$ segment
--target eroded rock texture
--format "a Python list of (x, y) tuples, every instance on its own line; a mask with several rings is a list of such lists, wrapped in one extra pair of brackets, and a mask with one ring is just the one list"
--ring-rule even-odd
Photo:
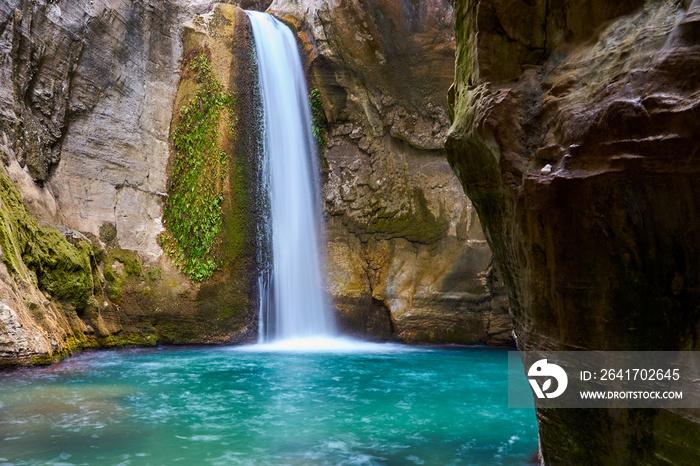
[(327, 218), (329, 285), (344, 330), (357, 334), (415, 342), (448, 342), (501, 344), (511, 341), (511, 327), (507, 305), (476, 215), (445, 160), (443, 146), (449, 124), (445, 92), (454, 77), (454, 6), (447, 0), (434, 2), (392, 1), (274, 1), (269, 10), (296, 29), (308, 68), (309, 87), (319, 89), (328, 126), (328, 144), (320, 164), (324, 169), (323, 194)]
[[(159, 245), (171, 147), (170, 134), (173, 105), (180, 80), (183, 34), (207, 36), (184, 24), (198, 14), (212, 12), (212, 1), (147, 1), (97, 0), (88, 2), (71, 0), (47, 1), (10, 0), (0, 2), (0, 142), (3, 174), (17, 187), (29, 211), (46, 224), (56, 226), (75, 246), (70, 244), (54, 229), (35, 221), (19, 204), (4, 202), (15, 197), (8, 184), (3, 190), (0, 266), (0, 360), (12, 363), (44, 361), (78, 347), (135, 344), (236, 341), (253, 335), (248, 279), (251, 274), (242, 272), (251, 262), (239, 254), (239, 267), (228, 263), (205, 284), (193, 283), (164, 256)], [(211, 66), (228, 91), (239, 84), (231, 77), (232, 59), (228, 41), (233, 41), (236, 9), (230, 19), (207, 28), (209, 34), (228, 37), (218, 45), (229, 54)], [(230, 196), (224, 196), (224, 206), (231, 214), (223, 219), (229, 224), (234, 222)], [(239, 40), (242, 52), (251, 48), (244, 39)], [(227, 236), (222, 248), (233, 241)]]
[(29, 204), (48, 221), (98, 235), (100, 226), (107, 221), (116, 227), (118, 244), (126, 248), (159, 255), (155, 237), (158, 231), (161, 203), (158, 193), (165, 191), (165, 165), (161, 162), (168, 157), (167, 135), (170, 122), (170, 107), (180, 51), (177, 28), (180, 6), (172, 2), (157, 1), (145, 2), (112, 1), (82, 2), (68, 0), (55, 2), (8, 1), (0, 5), (4, 56), (0, 89), (2, 130), (12, 141), (17, 160), (38, 184), (35, 202)]
[[(547, 2), (463, 0), (456, 5), (457, 57), (456, 79), (450, 94), (453, 123), (447, 142), (448, 158), (477, 210), (509, 291), (519, 349), (700, 350), (700, 227), (700, 187), (698, 183), (700, 135), (700, 1)], [(538, 410), (543, 459), (551, 464), (626, 464), (697, 463), (700, 459), (698, 413), (661, 410)]]

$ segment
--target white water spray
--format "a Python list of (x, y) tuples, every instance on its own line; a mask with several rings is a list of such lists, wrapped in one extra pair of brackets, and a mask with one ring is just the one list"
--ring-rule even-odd
[(322, 231), (318, 198), (317, 166), (305, 77), (294, 36), (288, 27), (270, 15), (250, 10), (247, 14), (251, 22), (255, 43), (260, 90), (263, 112), (263, 141), (264, 149), (263, 178), (268, 187), (270, 211), (271, 245), (271, 276), (267, 284), (264, 276), (260, 281), (260, 341), (316, 337), (335, 334), (334, 320), (323, 291), (321, 245)]

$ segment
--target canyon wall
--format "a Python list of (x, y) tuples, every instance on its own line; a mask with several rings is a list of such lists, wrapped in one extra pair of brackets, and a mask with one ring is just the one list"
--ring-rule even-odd
[(308, 72), (309, 87), (319, 91), (318, 109), (322, 111), (327, 143), (320, 161), (323, 172), (323, 198), (327, 220), (329, 287), (344, 332), (381, 339), (396, 338), (408, 342), (504, 344), (511, 342), (511, 326), (506, 297), (475, 212), (447, 164), (443, 147), (449, 125), (446, 92), (454, 76), (454, 9), (451, 1), (423, 2), (391, 2), (304, 0), (273, 2), (269, 11), (289, 24), (296, 31)]
[[(251, 222), (241, 218), (233, 204), (246, 204), (241, 187), (229, 181), (242, 170), (229, 141), (217, 142), (231, 157), (230, 177), (222, 177), (223, 232), (216, 251), (227, 257), (218, 264), (219, 270), (204, 282), (190, 280), (161, 249), (164, 208), (171, 193), (174, 150), (170, 122), (189, 102), (197, 86), (185, 65), (186, 42), (207, 46), (209, 33), (213, 34), (211, 72), (227, 92), (240, 84), (231, 75), (242, 65), (221, 42), (233, 40), (236, 12), (204, 32), (190, 21), (199, 13), (214, 17), (211, 2), (169, 1), (16, 1), (0, 2), (0, 148), (2, 152), (2, 194), (0, 234), (3, 262), (0, 266), (0, 361), (13, 364), (49, 361), (80, 347), (167, 343), (227, 343), (255, 338), (252, 277)], [(240, 38), (240, 55), (251, 49), (250, 39)]]
[[(255, 197), (256, 117), (250, 34), (242, 10), (208, 1), (44, 0), (9, 0), (0, 2), (0, 147), (2, 158), (0, 341), (1, 360), (7, 364), (45, 362), (83, 347), (188, 342), (229, 343), (254, 340), (256, 312), (255, 223), (262, 210)], [(271, 9), (297, 31), (322, 123), (318, 126), (327, 142), (320, 157), (324, 182), (323, 192), (328, 230), (328, 283), (343, 331), (357, 336), (413, 342), (507, 344), (513, 340), (505, 293), (475, 212), (444, 159), (443, 145), (449, 124), (445, 92), (454, 75), (454, 8), (449, 1), (422, 3), (317, 1), (275, 3)], [(179, 170), (202, 148), (209, 154), (202, 177), (183, 177)], [(270, 0), (225, 1), (247, 8), (266, 9)]]
[[(457, 65), (455, 81), (449, 95), (453, 123), (447, 142), (448, 159), (475, 206), (509, 291), (518, 348), (522, 350), (700, 350), (700, 227), (700, 189), (698, 181), (700, 137), (700, 1), (549, 2), (545, 1), (459, 0), (456, 5)], [(544, 462), (554, 464), (695, 464), (700, 461), (699, 420), (696, 411), (654, 410), (537, 410)]]

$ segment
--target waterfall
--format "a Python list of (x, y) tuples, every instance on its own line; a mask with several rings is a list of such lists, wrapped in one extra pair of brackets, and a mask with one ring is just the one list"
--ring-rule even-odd
[(260, 290), (260, 341), (315, 337), (332, 335), (335, 327), (332, 314), (324, 293), (322, 274), (322, 225), (314, 141), (311, 129), (311, 117), (304, 74), (294, 35), (288, 27), (270, 15), (260, 12), (248, 11), (255, 42), (259, 87), (262, 104), (263, 148), (263, 182), (267, 187), (270, 216), (267, 228), (271, 229), (265, 236), (271, 238), (269, 272), (263, 272), (259, 280)]

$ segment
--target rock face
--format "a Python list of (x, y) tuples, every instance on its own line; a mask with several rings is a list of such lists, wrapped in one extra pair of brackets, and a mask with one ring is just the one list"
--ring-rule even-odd
[(476, 215), (445, 160), (443, 146), (449, 124), (445, 92), (454, 77), (454, 8), (448, 0), (434, 2), (304, 1), (274, 1), (269, 10), (296, 30), (308, 69), (309, 87), (319, 89), (321, 111), (327, 126), (327, 145), (320, 162), (324, 172), (323, 192), (327, 222), (329, 287), (344, 331), (358, 335), (415, 342), (440, 342), (504, 344), (511, 340), (511, 323), (506, 300)]
[[(174, 101), (180, 80), (184, 36), (203, 35), (193, 27), (182, 27), (198, 13), (212, 12), (211, 2), (167, 1), (10, 1), (0, 3), (0, 148), (2, 152), (4, 186), (2, 202), (2, 245), (0, 345), (4, 362), (27, 363), (46, 360), (80, 347), (137, 344), (238, 341), (254, 336), (253, 308), (254, 291), (248, 280), (250, 232), (230, 233), (251, 227), (234, 209), (231, 184), (227, 181), (223, 198), (225, 238), (219, 243), (226, 252), (236, 242), (237, 257), (224, 262), (222, 269), (204, 283), (195, 283), (179, 272), (158, 244), (165, 200), (168, 196), (169, 162), (173, 153), (170, 135)], [(234, 60), (229, 52), (211, 67), (228, 92), (239, 84), (231, 76)], [(208, 28), (211, 34), (223, 36), (219, 28), (233, 28), (237, 9), (231, 8), (230, 18)], [(17, 203), (13, 184), (18, 187), (25, 204)], [(251, 48), (242, 36), (240, 46), (242, 53)], [(48, 225), (57, 225), (73, 245)], [(226, 152), (233, 154), (233, 147), (224, 141)], [(226, 37), (237, 34), (226, 29)]]
[(110, 223), (116, 230), (116, 240), (121, 247), (154, 256), (160, 255), (155, 238), (160, 229), (162, 203), (159, 194), (165, 191), (166, 177), (164, 160), (168, 157), (168, 132), (170, 121), (170, 103), (176, 80), (180, 47), (177, 30), (179, 7), (171, 2), (80, 2), (76, 1), (44, 2), (9, 1), (2, 4), (4, 62), (0, 87), (3, 132), (11, 139), (17, 160), (42, 187), (28, 203), (46, 221), (99, 236), (100, 226)]
[[(447, 142), (448, 158), (478, 212), (509, 292), (518, 347), (522, 350), (700, 350), (700, 256), (698, 252), (700, 191), (697, 181), (700, 165), (696, 156), (700, 143), (700, 1), (565, 2), (460, 0), (456, 5), (457, 60), (456, 79), (449, 95), (453, 122)], [(537, 410), (544, 462), (574, 464), (614, 463), (657, 464), (661, 463), (694, 464), (700, 461), (697, 413), (662, 410)]]
[[(2, 243), (0, 346), (3, 361), (14, 363), (44, 362), (80, 347), (137, 344), (205, 342), (219, 343), (249, 340), (255, 335), (255, 291), (254, 224), (261, 211), (248, 183), (256, 174), (250, 163), (256, 141), (254, 97), (250, 92), (250, 37), (242, 11), (226, 4), (215, 8), (212, 1), (40, 0), (9, 0), (0, 3), (0, 144), (3, 164)], [(444, 159), (443, 144), (449, 124), (445, 91), (452, 79), (454, 54), (453, 8), (448, 0), (437, 2), (280, 2), (271, 7), (298, 30), (312, 86), (319, 89), (323, 131), (328, 141), (322, 161), (328, 230), (329, 284), (344, 330), (355, 335), (412, 342), (510, 343), (511, 325), (503, 289), (474, 211)], [(168, 206), (176, 198), (173, 178), (182, 144), (175, 142), (183, 122), (182, 110), (191, 106), (203, 82), (190, 64), (196, 49), (204, 51), (223, 103), (231, 92), (237, 95), (236, 115), (221, 119), (221, 135), (235, 125), (236, 137), (218, 136), (211, 146), (229, 154), (228, 167), (216, 166), (221, 228), (208, 257), (197, 263), (170, 242), (179, 212)], [(225, 1), (247, 8), (265, 9), (270, 0)], [(221, 264), (212, 276), (208, 259)]]

